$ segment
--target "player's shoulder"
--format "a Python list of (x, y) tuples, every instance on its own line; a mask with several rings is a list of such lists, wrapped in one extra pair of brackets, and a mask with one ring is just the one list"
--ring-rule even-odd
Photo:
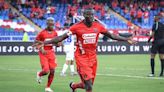
[(83, 23), (83, 21), (79, 21), (81, 22), (78, 22), (72, 25), (71, 27), (78, 27), (82, 25)]
[(95, 21), (94, 22), (95, 24), (99, 26), (103, 26), (103, 24), (99, 23), (101, 22)]
[(38, 35), (44, 34), (45, 30), (44, 29), (40, 31), (39, 30)]
[(94, 21), (94, 26), (97, 27), (102, 28), (103, 27), (104, 29), (104, 25), (97, 21)]
[(44, 29), (39, 32), (40, 33), (42, 33), (46, 32), (46, 29)]

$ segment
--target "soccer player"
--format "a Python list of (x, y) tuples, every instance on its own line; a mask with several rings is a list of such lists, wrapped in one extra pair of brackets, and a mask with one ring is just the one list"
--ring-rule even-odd
[[(69, 64), (70, 66), (71, 75), (73, 76), (77, 74), (74, 69), (74, 36), (72, 35), (71, 34), (68, 38), (63, 41), (64, 51), (66, 55), (66, 61), (63, 66), (63, 68), (60, 74), (62, 76), (66, 76), (66, 72), (68, 68)], [(65, 27), (64, 32), (63, 30), (61, 34), (63, 34), (69, 31), (68, 30), (69, 25), (65, 25)]]
[(161, 62), (161, 72), (159, 76), (163, 76), (164, 64), (164, 24), (160, 22), (159, 23), (160, 17), (161, 16), (155, 16), (154, 20), (155, 24), (154, 22), (152, 29), (152, 33), (148, 41), (149, 43), (151, 39), (154, 38), (154, 41), (152, 42), (151, 55), (150, 63), (151, 67), (151, 73), (147, 76), (152, 77), (156, 76), (153, 74), (155, 74), (154, 70), (155, 66), (155, 61), (154, 59), (157, 53), (159, 53), (159, 57)]
[(85, 9), (83, 14), (84, 18), (82, 21), (70, 27), (69, 32), (66, 33), (60, 36), (56, 37), (49, 41), (40, 42), (39, 44), (35, 44), (35, 46), (41, 47), (47, 44), (55, 44), (67, 38), (71, 35), (76, 35), (77, 38), (75, 55), (75, 59), (78, 73), (81, 79), (81, 82), (77, 83), (71, 82), (70, 84), (70, 88), (72, 92), (75, 92), (77, 88), (85, 89), (86, 92), (92, 92), (92, 86), (93, 86), (96, 75), (97, 65), (97, 59), (96, 50), (98, 42), (99, 35), (100, 33), (103, 34), (112, 39), (122, 41), (126, 41), (132, 44), (137, 42), (131, 39), (133, 38), (127, 38), (112, 34), (100, 23), (99, 22), (94, 20), (94, 11), (92, 8), (88, 8), (86, 9)]
[[(45, 90), (45, 92), (53, 92), (53, 91), (50, 87), (51, 84), (54, 78), (55, 67), (57, 66), (56, 61), (55, 52), (54, 54), (53, 45), (51, 44), (46, 44), (48, 45), (43, 46), (45, 47), (39, 48), (39, 52), (40, 62), (42, 69), (42, 71), (38, 72), (37, 73), (37, 82), (40, 83), (41, 83), (42, 76), (49, 74), (48, 76), (48, 80)], [(53, 27), (54, 27), (54, 19), (52, 17), (48, 17), (50, 18), (47, 18), (47, 28), (43, 30), (38, 34), (34, 43), (35, 44), (36, 44), (41, 41), (47, 41), (57, 36), (57, 34)]]

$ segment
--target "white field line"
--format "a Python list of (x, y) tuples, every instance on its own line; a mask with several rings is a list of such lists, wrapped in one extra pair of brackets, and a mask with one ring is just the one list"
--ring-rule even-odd
[[(164, 77), (153, 77), (141, 76), (127, 75), (111, 74), (107, 74), (97, 73), (98, 76), (105, 76), (116, 77), (120, 77), (131, 78), (144, 79), (151, 79), (164, 80)], [(15, 69), (17, 68), (13, 69), (15, 68), (7, 68), (9, 69), (4, 68), (0, 68), (0, 70), (11, 71), (31, 71), (35, 72), (38, 70), (33, 69), (29, 69), (19, 68)], [(58, 73), (61, 71), (56, 71)], [(63, 67), (59, 67), (57, 68), (61, 68)]]
[(132, 78), (145, 79), (159, 79), (164, 80), (164, 77), (154, 77), (140, 76), (129, 75), (125, 75), (113, 74), (105, 74), (97, 73), (97, 75), (102, 76), (106, 76), (117, 77), (121, 77)]

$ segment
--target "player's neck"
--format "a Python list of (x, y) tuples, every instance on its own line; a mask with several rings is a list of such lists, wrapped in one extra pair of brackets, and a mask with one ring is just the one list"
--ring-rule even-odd
[(47, 26), (46, 30), (49, 32), (52, 32), (54, 30), (52, 28), (48, 28)]
[(87, 27), (91, 27), (92, 26), (92, 22), (88, 22), (85, 20), (84, 19), (84, 23)]

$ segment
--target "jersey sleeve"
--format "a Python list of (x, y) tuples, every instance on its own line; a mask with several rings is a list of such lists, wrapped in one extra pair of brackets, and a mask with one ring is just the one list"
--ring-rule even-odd
[(69, 30), (70, 32), (71, 30), (72, 34), (76, 34), (76, 30), (77, 26), (75, 25), (74, 25), (70, 27)]
[(35, 41), (36, 40), (41, 41), (43, 40), (43, 32), (40, 32), (36, 37)]

